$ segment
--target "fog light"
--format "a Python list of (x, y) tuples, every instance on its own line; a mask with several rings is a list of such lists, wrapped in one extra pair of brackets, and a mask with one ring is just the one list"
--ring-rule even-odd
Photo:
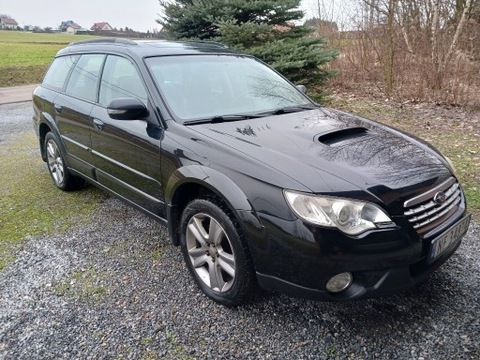
[(345, 273), (341, 273), (334, 276), (327, 282), (326, 287), (329, 292), (336, 293), (344, 291), (352, 284), (353, 278), (352, 274), (349, 272), (343, 272)]

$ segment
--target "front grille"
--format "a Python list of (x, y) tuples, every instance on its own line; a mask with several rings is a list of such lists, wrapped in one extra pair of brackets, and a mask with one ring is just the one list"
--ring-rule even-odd
[[(459, 184), (452, 176), (443, 183), (432, 189), (409, 200), (404, 203), (404, 214), (419, 234), (423, 234), (439, 225), (455, 213), (461, 203), (462, 196)], [(434, 198), (443, 198), (441, 202)]]

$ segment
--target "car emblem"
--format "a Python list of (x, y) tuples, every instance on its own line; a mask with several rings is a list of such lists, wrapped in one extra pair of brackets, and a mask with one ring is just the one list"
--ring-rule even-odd
[(433, 200), (436, 204), (443, 204), (447, 199), (447, 198), (446, 194), (442, 191), (435, 193)]

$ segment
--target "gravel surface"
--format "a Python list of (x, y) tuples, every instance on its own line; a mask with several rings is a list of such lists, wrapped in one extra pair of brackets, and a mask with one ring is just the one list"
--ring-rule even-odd
[(0, 106), (0, 147), (3, 142), (10, 140), (14, 137), (27, 132), (34, 132), (32, 119), (33, 113), (31, 102), (1, 105)]
[[(480, 223), (474, 222), (457, 253), (438, 271), (422, 284), (407, 292), (384, 298), (337, 304), (308, 301), (274, 294), (258, 297), (252, 305), (230, 309), (214, 303), (201, 294), (188, 274), (179, 250), (169, 243), (165, 228), (119, 201), (105, 195), (98, 209), (91, 214), (91, 223), (49, 237), (29, 239), (18, 253), (16, 261), (0, 273), (0, 359), (110, 358), (147, 359), (204, 359), (208, 358), (279, 359), (480, 359), (480, 300), (479, 295), (480, 273)], [(6, 111), (23, 112), (28, 104), (0, 106), (0, 119), (4, 117)], [(30, 113), (26, 122), (31, 130)], [(5, 131), (0, 120), (0, 132)]]

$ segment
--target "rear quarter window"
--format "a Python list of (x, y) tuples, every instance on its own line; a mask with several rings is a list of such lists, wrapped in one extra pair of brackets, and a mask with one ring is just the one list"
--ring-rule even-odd
[(80, 56), (76, 55), (72, 56), (66, 56), (55, 58), (44, 77), (42, 84), (49, 87), (52, 87), (59, 90), (63, 88), (66, 80), (71, 70)]

